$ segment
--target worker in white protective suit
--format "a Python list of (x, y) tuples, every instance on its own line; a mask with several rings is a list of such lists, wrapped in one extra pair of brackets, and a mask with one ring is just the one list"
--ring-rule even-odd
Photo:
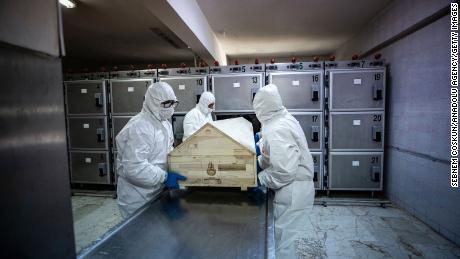
[(214, 111), (215, 99), (214, 95), (210, 92), (204, 92), (201, 96), (198, 103), (195, 108), (194, 108), (187, 113), (184, 119), (183, 124), (184, 133), (183, 137), (183, 141), (189, 137), (208, 122), (213, 122), (212, 113)]
[(124, 218), (131, 215), (138, 209), (153, 199), (161, 190), (163, 186), (174, 188), (178, 188), (177, 180), (185, 180), (185, 177), (172, 172), (167, 172), (167, 155), (173, 148), (173, 135), (171, 123), (168, 121), (174, 113), (174, 109), (178, 103), (177, 99), (170, 85), (164, 82), (157, 82), (148, 87), (141, 112), (132, 118), (116, 137), (116, 142), (118, 154), (116, 164), (116, 173), (119, 175), (117, 187), (118, 204)]
[(283, 106), (277, 87), (272, 83), (259, 90), (254, 99), (253, 106), (257, 117), (262, 125), (262, 139), (258, 142), (261, 152), (258, 161), (263, 170), (258, 175), (260, 184), (274, 190), (275, 194), (274, 205), (276, 258), (297, 258), (296, 241), (305, 236), (309, 222), (309, 215), (313, 205), (315, 191), (313, 181), (313, 162), (304, 133), (299, 123)]

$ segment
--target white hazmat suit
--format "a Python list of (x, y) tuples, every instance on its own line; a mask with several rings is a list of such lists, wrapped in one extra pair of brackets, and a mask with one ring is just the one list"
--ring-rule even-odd
[(259, 142), (262, 154), (258, 157), (259, 163), (263, 170), (257, 175), (261, 184), (275, 191), (274, 205), (276, 258), (297, 258), (296, 251), (296, 241), (303, 237), (309, 223), (309, 214), (313, 204), (315, 191), (313, 181), (313, 162), (304, 133), (299, 123), (283, 106), (277, 87), (271, 84), (260, 89), (256, 95), (253, 104), (256, 115), (262, 125), (262, 138)]
[(123, 216), (126, 217), (132, 214), (138, 209), (154, 198), (157, 193), (161, 190), (163, 183), (167, 178), (167, 155), (173, 148), (173, 135), (171, 123), (168, 120), (174, 112), (174, 107), (167, 108), (161, 107), (161, 102), (177, 99), (172, 89), (167, 83), (159, 82), (151, 85), (147, 90), (144, 101), (142, 111), (132, 118), (116, 137), (116, 142), (118, 154), (116, 164), (116, 171), (119, 177), (117, 187), (118, 204)]
[(207, 107), (210, 105), (208, 104), (215, 103), (215, 98), (213, 94), (209, 92), (204, 92), (201, 96), (198, 103), (196, 107), (189, 111), (186, 115), (183, 122), (183, 127), (184, 131), (183, 140), (184, 141), (204, 125), (208, 122), (213, 122), (212, 113), (213, 109)]

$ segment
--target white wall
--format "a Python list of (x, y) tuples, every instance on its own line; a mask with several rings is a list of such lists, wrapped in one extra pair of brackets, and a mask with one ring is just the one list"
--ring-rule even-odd
[[(450, 114), (449, 110), (450, 86), (449, 76), (450, 62), (450, 22), (449, 15), (441, 9), (449, 5), (449, 1), (419, 1), (401, 0), (396, 1), (359, 34), (337, 51), (336, 55), (340, 57), (348, 57), (355, 53), (365, 53), (402, 32), (416, 28), (419, 28), (410, 34), (389, 43), (383, 48), (377, 50), (388, 63), (387, 92), (385, 167), (384, 183), (386, 194), (392, 202), (402, 207), (460, 246), (460, 189), (450, 188), (449, 151), (449, 137)], [(423, 27), (411, 27), (423, 20), (427, 21)], [(443, 17), (431, 20), (426, 17)]]

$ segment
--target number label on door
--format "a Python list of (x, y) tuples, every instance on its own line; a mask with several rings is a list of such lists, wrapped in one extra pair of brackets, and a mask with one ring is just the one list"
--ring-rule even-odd
[(318, 82), (319, 80), (319, 75), (312, 75), (313, 82)]

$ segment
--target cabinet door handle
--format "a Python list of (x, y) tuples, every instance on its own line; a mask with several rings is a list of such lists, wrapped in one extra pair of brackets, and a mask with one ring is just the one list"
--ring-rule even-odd
[(380, 177), (381, 179), (380, 174), (381, 174), (380, 171), (380, 166), (372, 166), (371, 169), (371, 181), (376, 182), (380, 182)]
[(319, 135), (320, 127), (318, 126), (312, 126), (311, 129), (311, 140), (314, 142), (318, 142), (319, 140)]
[(373, 141), (377, 142), (381, 142), (382, 140), (382, 127), (380, 126), (373, 126), (372, 129), (372, 137)]
[(383, 90), (381, 85), (374, 85), (373, 88), (373, 100), (382, 100), (383, 98)]
[(319, 99), (319, 86), (317, 85), (313, 85), (311, 89), (311, 100), (314, 101), (318, 101)]
[(103, 102), (102, 93), (95, 93), (94, 98), (95, 96), (95, 106), (98, 107), (103, 107)]
[(100, 177), (105, 177), (103, 176), (107, 175), (106, 163), (98, 163), (99, 178)]
[(98, 128), (97, 131), (97, 136), (98, 142), (104, 142), (105, 140), (105, 132), (104, 128)]

